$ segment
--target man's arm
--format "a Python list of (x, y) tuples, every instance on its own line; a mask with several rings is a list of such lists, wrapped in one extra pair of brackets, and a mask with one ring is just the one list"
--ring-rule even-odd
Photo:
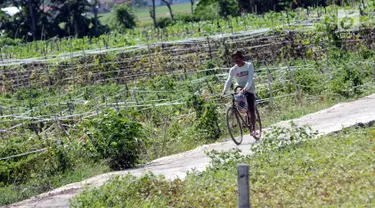
[(234, 74), (234, 67), (230, 69), (228, 76), (228, 78), (225, 83), (224, 89), (222, 94), (225, 94), (230, 87), (232, 82), (232, 80), (234, 76), (235, 72)]
[(253, 63), (249, 63), (248, 72), (248, 77), (247, 82), (244, 88), (246, 91), (250, 91), (248, 90), (250, 89), (253, 82), (254, 72), (254, 68), (252, 64)]

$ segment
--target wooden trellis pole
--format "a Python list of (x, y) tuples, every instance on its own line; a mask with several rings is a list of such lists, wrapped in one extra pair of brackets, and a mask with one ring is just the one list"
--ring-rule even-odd
[(273, 106), (273, 102), (274, 104), (273, 98), (272, 83), (272, 78), (271, 73), (269, 69), (268, 65), (266, 65), (267, 69), (268, 83), (268, 85), (270, 97), (271, 109)]
[(146, 32), (146, 39), (148, 51), (149, 63), (149, 77), (152, 78), (152, 64), (150, 50), (149, 39), (148, 32)]
[(207, 35), (207, 41), (209, 49), (210, 60), (212, 61), (212, 52), (210, 43), (209, 38)]
[(115, 109), (118, 114), (120, 112), (118, 102), (118, 98), (116, 95), (115, 100), (115, 104), (116, 102)]
[(99, 112), (97, 98), (96, 100), (95, 94), (92, 87), (92, 82), (91, 84), (91, 93), (94, 100), (95, 108), (97, 116), (99, 116)]
[(301, 97), (301, 93), (299, 88), (295, 80), (293, 75), (290, 70), (290, 67), (287, 60), (285, 60), (286, 62), (287, 67), (286, 70), (290, 78), (291, 79), (295, 89), (296, 89), (296, 96), (300, 103), (302, 103), (301, 100), (302, 102)]

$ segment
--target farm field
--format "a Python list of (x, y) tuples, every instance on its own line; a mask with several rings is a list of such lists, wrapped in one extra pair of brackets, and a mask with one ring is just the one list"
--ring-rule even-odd
[[(4, 47), (0, 52), (0, 63), (13, 63), (15, 58), (28, 58), (37, 57), (42, 58), (47, 62), (50, 58), (53, 62), (59, 54), (73, 55), (75, 51), (84, 54), (87, 52), (97, 51), (99, 53), (104, 50), (111, 49), (120, 48), (120, 51), (128, 51), (140, 46), (149, 44), (152, 45), (158, 42), (165, 42), (188, 39), (196, 37), (202, 37), (213, 36), (230, 33), (249, 31), (262, 28), (267, 28), (272, 31), (289, 30), (301, 31), (308, 30), (323, 33), (327, 30), (326, 22), (330, 27), (334, 27), (337, 16), (338, 6), (330, 6), (325, 9), (319, 8), (308, 10), (297, 10), (287, 15), (285, 12), (277, 13), (272, 12), (261, 15), (250, 15), (227, 19), (229, 20), (220, 19), (212, 21), (204, 21), (186, 24), (182, 23), (178, 23), (163, 29), (146, 28), (146, 29), (137, 28), (133, 30), (122, 32), (114, 32), (95, 38), (87, 38), (77, 39), (73, 38), (57, 39), (52, 39), (44, 41), (37, 41), (30, 43), (26, 43), (11, 47)], [(361, 28), (374, 28), (374, 17), (371, 12), (372, 8), (369, 6), (367, 16), (361, 16)]]
[[(105, 165), (98, 167), (87, 174), (81, 172), (80, 162), (72, 159), (77, 157), (86, 158), (102, 158), (100, 150), (104, 146), (98, 146), (97, 139), (111, 135), (126, 135), (110, 126), (116, 126), (116, 122), (139, 122), (143, 130), (144, 138), (153, 138), (146, 140), (139, 140), (147, 145), (146, 149), (139, 148), (140, 153), (137, 163), (143, 163), (164, 156), (192, 149), (202, 144), (214, 142), (221, 138), (227, 137), (224, 121), (225, 100), (219, 100), (216, 95), (220, 93), (223, 84), (222, 73), (218, 70), (181, 73), (168, 76), (158, 76), (147, 81), (139, 77), (134, 82), (116, 83), (116, 74), (105, 81), (93, 74), (75, 74), (76, 85), (60, 82), (55, 78), (51, 86), (14, 89), (13, 96), (11, 91), (1, 96), (2, 108), (2, 122), (4, 130), (12, 129), (2, 133), (2, 158), (31, 152), (30, 155), (2, 160), (2, 167), (10, 168), (26, 178), (9, 178), (10, 181), (15, 180), (28, 181), (29, 185), (7, 185), (3, 190), (2, 203), (14, 202), (57, 187), (64, 184), (54, 182), (55, 177), (47, 177), (41, 185), (39, 178), (56, 171), (65, 166), (69, 170), (67, 176), (62, 172), (58, 175), (67, 183), (81, 180), (94, 174), (108, 171)], [(361, 60), (355, 52), (344, 59), (330, 59), (332, 66), (327, 66), (327, 60), (314, 61), (306, 59), (306, 65), (302, 59), (290, 68), (301, 91), (301, 98), (296, 97), (296, 92), (286, 67), (270, 66), (269, 70), (275, 79), (272, 83), (273, 94), (272, 100), (267, 87), (267, 67), (259, 68), (257, 79), (263, 123), (265, 127), (277, 121), (293, 118), (328, 107), (338, 102), (375, 92), (371, 84), (373, 66), (372, 58)], [(35, 186), (36, 188), (15, 197), (10, 190), (19, 190), (26, 186)], [(43, 157), (51, 162), (41, 170), (37, 162)], [(28, 169), (34, 170), (33, 175), (25, 175), (23, 165), (28, 165)], [(116, 111), (128, 117), (124, 118), (114, 116)], [(30, 82), (31, 86), (45, 82), (41, 80), (37, 82)], [(94, 80), (86, 87), (85, 80)], [(109, 143), (114, 145), (118, 142), (115, 138)], [(118, 118), (113, 122), (107, 118)], [(44, 150), (37, 153), (32, 152), (37, 150)], [(346, 67), (341, 63), (349, 63)], [(137, 143), (138, 148), (144, 146)], [(334, 75), (333, 80), (329, 74)], [(300, 102), (304, 105), (296, 104)]]
[[(337, 31), (335, 12), (339, 7), (330, 6), (325, 9), (318, 7), (309, 11), (301, 9), (286, 14), (270, 12), (263, 15), (253, 15), (187, 24), (178, 23), (162, 30), (153, 29), (145, 32), (138, 28), (132, 31), (116, 32), (95, 38), (74, 38), (33, 42), (0, 49), (0, 91), (0, 205), (10, 204), (53, 189), (74, 182), (102, 173), (135, 167), (161, 157), (190, 150), (204, 144), (209, 144), (228, 138), (225, 122), (225, 110), (230, 100), (220, 96), (229, 68), (233, 65), (230, 55), (235, 50), (244, 50), (247, 60), (252, 61), (256, 70), (255, 78), (259, 106), (264, 127), (279, 121), (295, 118), (329, 107), (337, 103), (357, 99), (375, 92), (374, 79), (375, 38), (374, 17), (369, 13), (361, 17), (359, 30)], [(348, 139), (340, 145), (332, 136), (315, 143), (310, 140), (300, 146), (292, 146), (273, 154), (269, 153), (254, 160), (240, 156), (232, 162), (244, 161), (249, 162), (255, 167), (262, 161), (273, 161), (278, 158), (286, 163), (267, 167), (273, 174), (290, 163), (288, 150), (296, 150), (294, 157), (301, 157), (306, 148), (314, 149), (305, 161), (317, 160), (321, 161), (311, 174), (326, 172), (328, 167), (336, 168), (332, 174), (345, 174), (335, 165), (324, 167), (327, 159), (316, 155), (317, 151), (328, 152), (327, 145), (338, 147), (337, 157), (339, 161), (347, 146), (351, 144)], [(271, 206), (279, 203), (292, 206), (300, 203), (289, 198), (283, 202), (276, 198), (267, 204), (257, 199), (271, 197), (282, 192), (272, 192), (270, 184), (260, 185), (258, 181), (252, 181), (255, 185), (256, 203), (260, 206)], [(168, 192), (174, 186), (185, 193), (199, 174), (194, 172), (187, 181), (167, 181), (148, 174), (142, 180), (163, 184)], [(323, 188), (319, 193), (311, 191), (311, 202), (306, 202), (309, 207), (330, 202), (340, 203), (338, 192), (333, 193)], [(350, 131), (350, 139), (360, 135), (363, 140), (353, 140), (353, 148), (365, 148), (365, 143), (371, 142), (373, 126), (359, 134)], [(206, 181), (206, 177), (229, 174), (234, 171), (234, 165), (229, 163), (219, 167), (229, 171), (209, 169), (203, 176), (202, 184), (218, 181)], [(100, 206), (103, 202), (97, 191), (88, 192), (73, 201), (76, 206), (96, 198), (95, 205)], [(125, 179), (110, 183), (105, 189), (111, 189), (114, 183), (121, 183), (127, 186), (130, 180), (145, 185), (130, 176)], [(226, 182), (230, 190), (225, 197), (232, 197), (235, 192), (232, 176)], [(149, 203), (160, 207), (164, 203), (173, 206), (170, 201), (161, 202), (156, 200)], [(282, 174), (284, 189), (294, 192)], [(361, 182), (364, 191), (368, 194), (368, 186)], [(343, 181), (345, 187), (352, 188), (348, 181)], [(357, 180), (365, 181), (367, 172)], [(212, 157), (228, 157), (223, 153)], [(221, 202), (212, 200), (212, 207)], [(327, 177), (327, 181), (334, 183), (334, 179)], [(361, 201), (365, 206), (373, 202)], [(358, 168), (368, 164), (364, 162), (359, 164)], [(339, 139), (347, 139), (344, 135), (339, 135)], [(309, 182), (306, 178), (301, 178), (305, 184)], [(221, 190), (215, 190), (213, 198)], [(302, 164), (298, 163), (290, 172)], [(364, 154), (371, 154), (366, 148)]]

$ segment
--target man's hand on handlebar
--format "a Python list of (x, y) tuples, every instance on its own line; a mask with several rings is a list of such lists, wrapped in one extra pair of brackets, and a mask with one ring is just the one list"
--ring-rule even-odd
[(245, 88), (241, 88), (243, 89), (240, 89), (240, 92), (244, 94), (246, 93), (246, 89)]

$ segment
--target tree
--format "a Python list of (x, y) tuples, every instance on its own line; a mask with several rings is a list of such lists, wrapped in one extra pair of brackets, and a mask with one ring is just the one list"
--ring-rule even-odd
[[(0, 38), (5, 37), (9, 37), (8, 31), (10, 30), (10, 31), (14, 29), (13, 24), (11, 22), (11, 17), (7, 14), (4, 12), (0, 10)], [(1, 47), (3, 46), (1, 45), (0, 45)], [(2, 32), (3, 31), (5, 32)]]
[(52, 5), (56, 16), (55, 21), (60, 24), (63, 23), (64, 25), (64, 31), (69, 35), (73, 35), (76, 37), (82, 37), (89, 34), (90, 30), (90, 25), (91, 21), (86, 15), (89, 10), (90, 6), (89, 2), (86, 0), (51, 0)]
[(237, 0), (219, 0), (218, 3), (219, 1), (220, 12), (220, 16), (224, 17), (233, 16), (239, 16), (240, 14), (240, 12), (238, 2)]
[(1, 10), (0, 11), (0, 30), (2, 30), (7, 27), (7, 26), (10, 21), (10, 16)]
[(45, 4), (44, 0), (9, 0), (11, 1), (0, 0), (0, 5), (11, 3), (14, 6), (21, 9), (21, 11), (14, 15), (13, 20), (14, 26), (15, 24), (18, 32), (10, 31), (8, 27), (8, 33), (13, 33), (14, 37), (19, 35), (24, 37), (28, 40), (27, 36), (32, 36), (32, 40), (36, 40), (40, 39), (42, 35), (43, 29), (49, 27), (48, 24), (49, 23), (47, 19), (48, 15), (42, 9), (42, 5)]
[(190, 0), (191, 6), (191, 14), (194, 14), (194, 0)]
[(98, 4), (98, 0), (92, 0), (94, 1), (89, 0), (89, 3), (92, 3), (93, 12), (94, 16), (94, 32), (95, 36), (98, 36), (99, 34), (98, 28), (99, 24), (98, 15), (98, 8), (97, 10)]
[(149, 12), (151, 17), (152, 18), (154, 23), (154, 27), (157, 28), (156, 16), (155, 7), (155, 0), (152, 0), (152, 8), (149, 8)]
[(171, 5), (168, 1), (169, 0), (162, 0), (166, 5), (168, 7), (171, 18), (174, 23), (174, 17), (172, 12)]
[[(57, 36), (61, 37), (69, 35), (75, 35), (76, 37), (91, 36), (97, 36), (107, 31), (108, 27), (101, 25), (98, 19), (96, 5), (98, 4), (98, 0), (7, 0), (0, 0), (0, 6), (6, 6), (10, 3), (14, 6), (21, 9), (20, 11), (11, 17), (8, 16), (5, 22), (6, 16), (2, 15), (1, 20), (1, 29), (5, 31), (5, 36), (13, 38), (21, 38), (27, 41), (31, 41), (49, 38)], [(87, 12), (91, 10), (93, 8), (94, 15), (93, 19), (87, 16)]]
[(274, 10), (277, 12), (281, 11), (285, 9), (291, 9), (299, 7), (306, 7), (315, 5), (319, 5), (324, 6), (330, 4), (334, 4), (339, 3), (342, 1), (340, 0), (266, 0), (268, 1), (260, 0), (239, 0), (239, 7), (246, 12), (251, 13), (249, 12), (254, 12), (256, 7), (257, 12), (260, 13), (264, 13), (269, 11)]
[(129, 6), (126, 4), (123, 4), (119, 5), (115, 5), (114, 9), (114, 13), (111, 21), (112, 27), (115, 28), (121, 27), (125, 29), (131, 29), (135, 27), (136, 25), (136, 16), (133, 9)]
[(32, 30), (33, 39), (35, 42), (37, 36), (36, 31), (36, 19), (34, 11), (35, 7), (33, 7), (33, 4), (31, 0), (28, 0), (28, 4), (29, 12), (31, 20), (31, 24)]

